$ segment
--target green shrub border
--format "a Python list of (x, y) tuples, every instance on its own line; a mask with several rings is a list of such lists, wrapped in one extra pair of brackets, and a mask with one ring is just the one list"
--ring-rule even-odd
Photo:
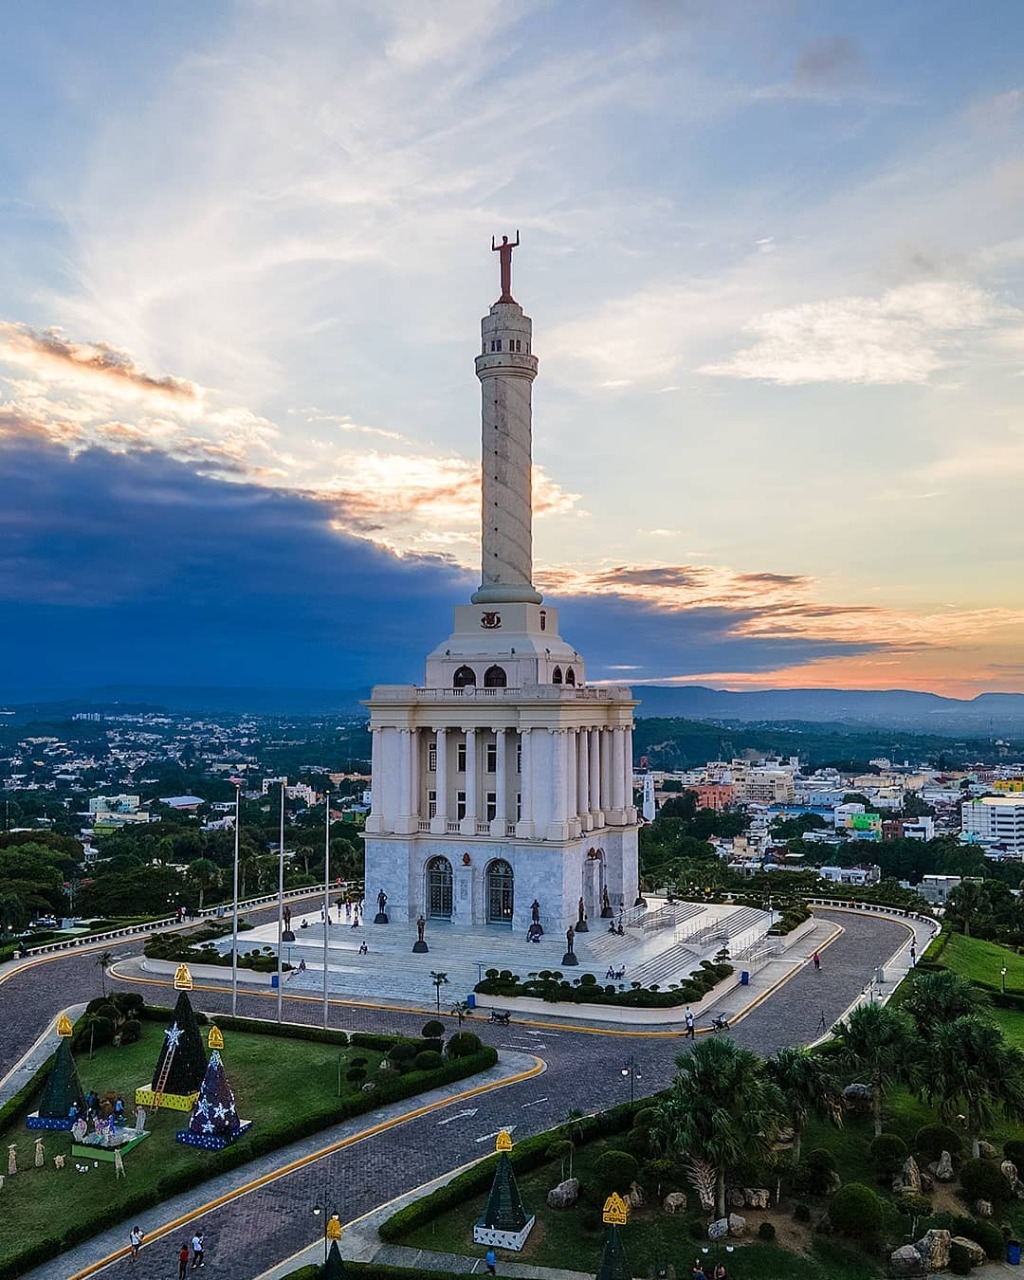
[[(517, 1143), (509, 1156), (517, 1175), (526, 1173), (549, 1161), (548, 1150), (554, 1142), (567, 1139), (579, 1146), (601, 1137), (622, 1133), (631, 1128), (635, 1114), (651, 1106), (651, 1098), (644, 1098), (631, 1103), (621, 1104), (603, 1112), (573, 1120)], [(489, 1188), (499, 1156), (495, 1152), (457, 1175), (442, 1187), (400, 1209), (378, 1226), (378, 1234), (384, 1242), (394, 1242), (448, 1210)]]
[[(198, 1170), (183, 1170), (159, 1179), (153, 1188), (135, 1193), (124, 1204), (96, 1213), (90, 1222), (37, 1241), (11, 1260), (0, 1263), (0, 1280), (15, 1280), (29, 1270), (60, 1255), (102, 1231), (119, 1224), (173, 1196), (268, 1153), (351, 1118), (490, 1069), (499, 1059), (495, 1048), (486, 1045), (473, 1055), (445, 1062), (441, 1068), (426, 1072), (414, 1070), (402, 1075), (393, 1075), (370, 1091), (343, 1100), (324, 1116), (308, 1117), (292, 1126), (286, 1135), (263, 1134), (251, 1130), (242, 1144), (224, 1149), (216, 1168), (197, 1178)], [(320, 1042), (385, 1050), (406, 1037), (356, 1033), (349, 1037), (344, 1031), (270, 1022), (219, 1014), (214, 1021), (222, 1030), (241, 1030)], [(5, 1124), (16, 1118), (42, 1088), (53, 1061), (52, 1055), (25, 1086), (0, 1109), (0, 1120)], [(174, 1011), (156, 1006), (144, 1006), (139, 1015), (153, 1021), (165, 1021)], [(200, 1021), (211, 1022), (211, 1018), (196, 1013)]]
[(525, 981), (507, 970), (477, 982), (474, 992), (511, 999), (518, 997), (537, 998), (550, 1003), (596, 1004), (613, 1006), (662, 1008), (697, 1002), (720, 982), (732, 975), (735, 969), (729, 964), (704, 960), (686, 979), (673, 989), (660, 990), (657, 986), (619, 990), (615, 984), (603, 984), (588, 973), (574, 983), (566, 979), (557, 970), (549, 978), (529, 978)]

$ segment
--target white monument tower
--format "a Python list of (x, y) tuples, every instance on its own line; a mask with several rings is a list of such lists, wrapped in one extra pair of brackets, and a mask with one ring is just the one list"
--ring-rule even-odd
[(504, 925), (527, 931), (535, 900), (545, 930), (561, 930), (578, 919), (581, 898), (589, 919), (633, 906), (638, 894), (637, 816), (632, 793), (632, 713), (635, 702), (626, 686), (587, 686), (583, 658), (559, 635), (557, 610), (545, 604), (532, 582), (531, 389), (539, 364), (532, 350), (532, 323), (511, 295), (511, 258), (518, 237), (491, 247), (501, 254), (501, 295), (482, 322), (482, 346), (475, 363), (482, 390), (482, 584), (469, 605), (455, 607), (455, 631), (428, 656), (423, 686), (375, 686), (369, 703), (372, 738), (372, 807), (365, 828), (366, 896), (371, 902), (382, 888), (388, 896), (387, 912), (394, 923), (424, 917), (458, 926)]

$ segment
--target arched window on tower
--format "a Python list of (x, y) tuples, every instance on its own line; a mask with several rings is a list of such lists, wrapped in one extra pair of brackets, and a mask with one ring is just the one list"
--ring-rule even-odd
[(575, 686), (576, 682), (576, 678), (574, 670), (570, 667), (566, 669), (565, 680), (567, 685)]
[(556, 666), (552, 673), (552, 683), (556, 685), (561, 685), (563, 682), (563, 674), (560, 666)]
[(463, 665), (456, 670), (453, 679), (453, 687), (457, 689), (476, 686), (476, 675), (473, 669), (469, 666)]
[(496, 664), (487, 669), (484, 675), (484, 688), (505, 688), (507, 685), (507, 678), (505, 670)]

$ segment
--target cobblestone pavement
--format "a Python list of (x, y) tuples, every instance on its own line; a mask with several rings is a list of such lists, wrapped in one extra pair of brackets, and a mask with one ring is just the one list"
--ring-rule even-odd
[[(563, 1121), (572, 1107), (591, 1112), (629, 1098), (629, 1084), (620, 1073), (630, 1053), (637, 1059), (643, 1077), (634, 1084), (638, 1095), (654, 1092), (670, 1083), (676, 1055), (689, 1047), (682, 1039), (589, 1034), (566, 1027), (493, 1026), (474, 1021), (473, 1030), (498, 1047), (535, 1052), (549, 1067), (542, 1076), (475, 1098), (475, 1115), (443, 1125), (435, 1113), (415, 1119), (346, 1148), (204, 1215), (208, 1261), (225, 1280), (246, 1280), (316, 1239), (311, 1207), (319, 1199), (348, 1221), (399, 1195), (490, 1151), (496, 1130), (506, 1126), (517, 1140)], [(820, 973), (809, 965), (749, 1013), (734, 1030), (735, 1040), (768, 1055), (781, 1045), (808, 1042), (817, 1036), (822, 1013), (829, 1026), (860, 996), (877, 966), (884, 964), (906, 938), (905, 928), (892, 920), (868, 915), (817, 913), (842, 925), (845, 931), (824, 951)], [(36, 970), (34, 996), (41, 1013), (34, 1036), (58, 1007), (74, 998), (68, 982), (88, 985), (90, 958), (78, 958), (85, 975), (76, 973), (74, 957), (51, 967), (63, 970), (58, 978)], [(332, 1007), (330, 1023), (350, 1029), (418, 1033), (424, 1014)], [(140, 1280), (161, 1280), (170, 1273), (176, 1234), (145, 1249), (132, 1273)], [(65, 1258), (29, 1273), (38, 1280), (63, 1280), (87, 1259), (75, 1250)], [(288, 999), (285, 1006), (290, 1020), (318, 1023), (321, 1015), (318, 1003)], [(239, 1014), (266, 1017), (273, 1006), (267, 998), (240, 992)], [(230, 994), (198, 992), (196, 1003), (209, 1011), (225, 1010)], [(141, 1225), (152, 1228), (176, 1217), (173, 1201), (146, 1215)], [(0, 988), (0, 1010), (11, 1013), (10, 984)], [(123, 1245), (124, 1227), (107, 1234), (111, 1251)]]

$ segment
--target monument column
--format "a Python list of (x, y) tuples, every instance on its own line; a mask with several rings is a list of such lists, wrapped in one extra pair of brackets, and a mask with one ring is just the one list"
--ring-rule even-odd
[(635, 813), (633, 781), (634, 762), (633, 747), (633, 728), (631, 726), (624, 729), (624, 758), (625, 780), (625, 807), (627, 811), (625, 820), (628, 824), (636, 821)]
[(600, 743), (600, 730), (592, 727), (589, 731), (589, 765), (590, 799), (589, 807), (594, 828), (603, 826), (603, 818), (601, 796), (601, 766)]
[(414, 824), (411, 814), (411, 735), (410, 729), (400, 729), (398, 733), (398, 790), (395, 820), (395, 830), (397, 834), (411, 834), (414, 829)]
[(466, 804), (465, 815), (460, 827), (461, 833), (465, 835), (474, 835), (476, 830), (477, 812), (477, 744), (476, 731), (473, 727), (464, 729), (466, 741), (466, 761), (465, 784)]
[(420, 741), (421, 734), (419, 729), (412, 729), (410, 733), (410, 779), (409, 812), (414, 820), (413, 831), (418, 828), (421, 805)]
[(431, 822), (431, 833), (445, 835), (447, 828), (448, 773), (447, 768), (447, 730), (439, 727), (436, 731), (436, 771), (435, 776), (436, 810), (435, 815)]
[(616, 728), (611, 731), (611, 805), (613, 821), (618, 825), (622, 823), (625, 800), (624, 731), (620, 728)]
[(583, 830), (589, 831), (593, 825), (590, 810), (589, 749), (589, 731), (581, 728), (577, 733), (576, 743), (577, 749), (577, 811)]
[(496, 802), (495, 817), (491, 824), (491, 836), (502, 838), (505, 836), (508, 819), (507, 764), (507, 730), (498, 727), (495, 731), (496, 751), (496, 785), (495, 796)]
[(381, 818), (382, 810), (383, 774), (381, 764), (381, 730), (375, 727), (371, 732), (371, 810), (366, 819), (365, 830), (369, 833), (380, 833), (384, 830)]
[(600, 783), (601, 807), (607, 823), (609, 811), (613, 808), (611, 778), (611, 730), (603, 728), (599, 731), (600, 755)]
[(530, 839), (534, 837), (532, 781), (533, 731), (527, 727), (521, 731), (520, 745), (521, 769), (519, 778), (520, 800), (520, 816), (516, 828), (516, 837)]

